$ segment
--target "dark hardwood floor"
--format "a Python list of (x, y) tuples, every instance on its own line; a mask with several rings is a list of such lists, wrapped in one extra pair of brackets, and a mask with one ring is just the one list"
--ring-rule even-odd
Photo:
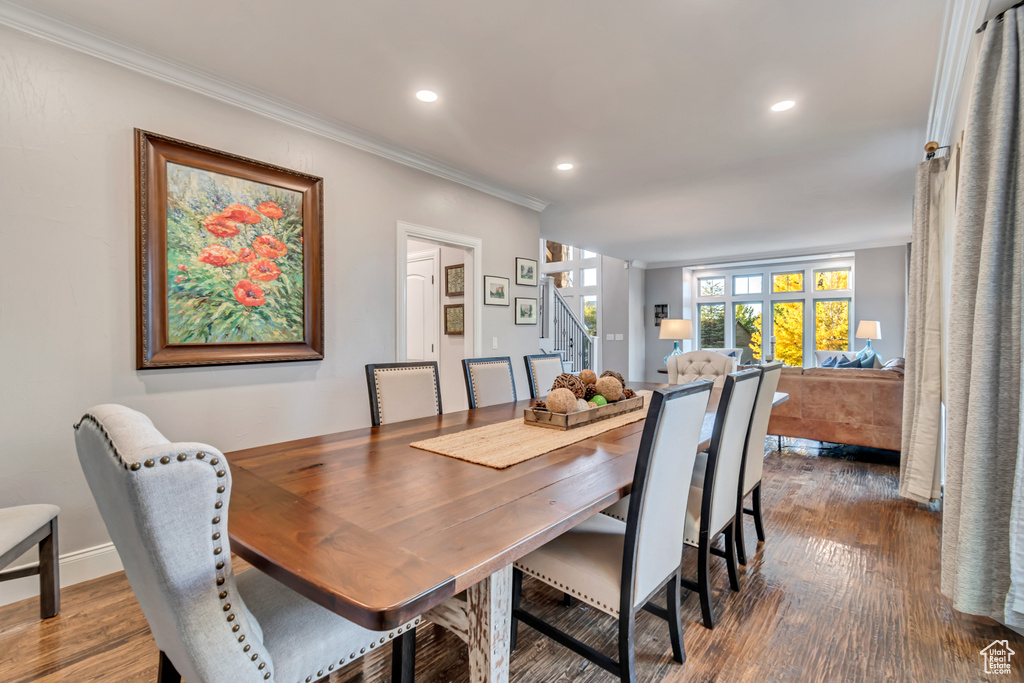
[[(943, 681), (1024, 680), (1024, 638), (989, 620), (956, 613), (939, 590), (940, 515), (935, 508), (924, 509), (897, 496), (898, 471), (893, 465), (856, 461), (848, 448), (826, 458), (812, 443), (791, 441), (766, 459), (764, 491), (767, 543), (756, 548), (752, 521), (745, 522), (748, 553), (757, 548), (746, 568), (741, 568), (741, 592), (730, 593), (722, 560), (712, 558), (716, 629), (703, 629), (697, 596), (687, 597), (683, 606), (686, 665), (672, 663), (667, 624), (643, 612), (638, 618), (637, 663), (641, 681)], [(59, 617), (41, 623), (36, 600), (0, 607), (0, 681), (156, 681), (157, 650), (124, 575), (116, 574), (64, 590)], [(511, 665), (512, 681), (611, 682), (611, 676), (523, 625)], [(524, 585), (524, 606), (592, 645), (614, 653), (615, 620), (586, 607), (563, 608), (560, 594), (528, 578)], [(418, 633), (417, 677), (423, 683), (468, 681), (465, 647), (453, 635), (427, 624)], [(979, 651), (995, 639), (1007, 639), (1015, 652), (1014, 675), (986, 677)], [(386, 652), (333, 674), (332, 683), (388, 681), (389, 661)], [(691, 551), (683, 569), (696, 575)]]

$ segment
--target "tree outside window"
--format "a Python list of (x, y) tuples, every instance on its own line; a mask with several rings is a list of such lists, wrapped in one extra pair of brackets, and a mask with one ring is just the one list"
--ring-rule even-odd
[(583, 322), (587, 329), (590, 336), (597, 336), (597, 297), (592, 295), (582, 297), (582, 302)]
[(699, 308), (699, 341), (701, 348), (725, 348), (725, 304), (701, 304)]
[(842, 290), (849, 289), (849, 279), (850, 273), (849, 269), (840, 269), (836, 270), (824, 270), (815, 272), (815, 290)]
[(798, 292), (803, 291), (803, 272), (794, 272), (790, 273), (781, 273), (773, 274), (772, 278), (773, 284), (773, 293), (792, 292)]
[(798, 301), (774, 302), (773, 309), (774, 357), (787, 365), (799, 367), (803, 367), (803, 301)]
[(740, 348), (748, 348), (752, 359), (760, 360), (762, 356), (762, 303), (741, 303), (734, 306), (735, 329), (734, 331), (735, 347)]
[(815, 340), (816, 348), (820, 350), (839, 351), (849, 351), (850, 300), (815, 300)]

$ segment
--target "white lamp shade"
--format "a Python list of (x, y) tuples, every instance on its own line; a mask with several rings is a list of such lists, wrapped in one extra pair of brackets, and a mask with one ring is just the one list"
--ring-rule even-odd
[(859, 339), (871, 339), (878, 340), (882, 338), (881, 336), (880, 321), (861, 320), (859, 324), (855, 336)]
[(659, 338), (673, 340), (685, 340), (692, 339), (693, 335), (693, 330), (692, 321), (688, 319), (663, 319), (661, 323)]

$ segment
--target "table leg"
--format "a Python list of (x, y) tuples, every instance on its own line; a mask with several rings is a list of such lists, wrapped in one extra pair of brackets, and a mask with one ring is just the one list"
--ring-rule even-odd
[(468, 636), (470, 679), (471, 683), (507, 683), (509, 678), (512, 566), (507, 566), (467, 590), (467, 603), (469, 623)]

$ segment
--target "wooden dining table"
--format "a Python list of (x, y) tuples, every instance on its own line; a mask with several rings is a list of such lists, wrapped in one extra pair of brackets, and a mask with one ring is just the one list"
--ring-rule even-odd
[[(232, 477), (229, 530), (234, 553), (287, 586), (328, 609), (368, 629), (387, 631), (420, 617), (449, 628), (469, 646), (470, 680), (497, 683), (508, 680), (512, 563), (629, 493), (644, 423), (643, 419), (500, 470), (413, 448), (411, 442), (522, 417), (529, 400), (246, 449), (226, 454)], [(721, 390), (714, 389), (703, 425), (701, 450), (709, 446)], [(630, 383), (636, 391), (665, 385)], [(787, 394), (775, 394), (775, 406), (788, 398)]]

